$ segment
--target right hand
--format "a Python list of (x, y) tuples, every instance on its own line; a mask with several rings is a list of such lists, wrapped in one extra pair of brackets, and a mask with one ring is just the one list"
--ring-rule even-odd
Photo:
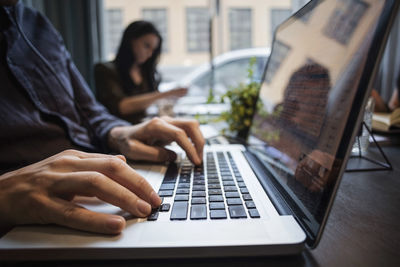
[(23, 224), (56, 224), (87, 231), (109, 234), (116, 234), (121, 232), (125, 226), (125, 220), (122, 216), (94, 212), (74, 204), (71, 200), (76, 196), (94, 196), (104, 201), (112, 204), (138, 217), (147, 217), (150, 213), (152, 208), (161, 205), (161, 199), (146, 180), (130, 167), (126, 163), (125, 157), (81, 152), (74, 150), (67, 150), (36, 163), (0, 176), (0, 226)]
[(201, 165), (203, 158), (203, 152), (205, 141), (203, 136), (200, 130), (198, 121), (191, 119), (164, 117), (160, 118), (156, 117), (150, 120), (131, 126), (127, 126), (115, 127), (110, 130), (108, 138), (110, 148), (115, 151), (124, 155), (130, 159), (135, 160), (141, 160), (157, 162), (174, 161), (176, 158), (176, 153), (164, 147), (174, 141), (185, 151), (189, 159), (196, 165)]

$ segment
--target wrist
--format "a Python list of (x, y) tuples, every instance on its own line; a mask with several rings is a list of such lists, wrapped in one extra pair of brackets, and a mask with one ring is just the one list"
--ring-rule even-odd
[(122, 138), (123, 140), (122, 134), (124, 126), (118, 126), (111, 129), (108, 134), (108, 147), (114, 152), (120, 152), (119, 144), (121, 140)]

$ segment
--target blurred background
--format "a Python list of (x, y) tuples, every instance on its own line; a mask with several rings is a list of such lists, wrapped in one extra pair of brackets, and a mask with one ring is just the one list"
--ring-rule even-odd
[[(168, 88), (177, 84), (208, 84), (211, 77), (223, 87), (230, 87), (229, 81), (236, 77), (241, 81), (245, 76), (248, 59), (253, 56), (257, 57), (255, 78), (260, 78), (267, 59), (275, 27), (309, 1), (305, 0), (115, 0), (67, 0), (63, 1), (45, 0), (21, 0), (25, 5), (33, 7), (46, 15), (61, 34), (76, 65), (94, 91), (93, 67), (96, 62), (112, 60), (118, 47), (123, 30), (131, 22), (138, 19), (149, 20), (155, 24), (163, 37), (163, 49), (158, 70), (162, 75), (162, 88)], [(388, 42), (375, 86), (385, 99), (390, 97), (400, 65), (400, 20), (398, 15)], [(218, 58), (211, 68), (211, 58)], [(196, 89), (191, 93), (196, 95)]]

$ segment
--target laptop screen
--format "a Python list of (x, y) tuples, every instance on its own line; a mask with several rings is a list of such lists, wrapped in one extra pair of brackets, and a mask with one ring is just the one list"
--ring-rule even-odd
[(373, 66), (367, 66), (368, 57), (371, 52), (371, 45), (375, 46), (377, 30), (387, 3), (381, 0), (326, 0), (311, 2), (278, 27), (275, 34), (271, 53), (260, 89), (259, 98), (248, 141), (252, 150), (267, 168), (279, 190), (284, 191), (292, 209), (311, 236), (317, 236), (326, 213), (348, 149), (356, 122), (359, 117), (359, 111), (366, 100), (368, 83), (365, 79), (364, 71), (368, 68), (372, 70)]

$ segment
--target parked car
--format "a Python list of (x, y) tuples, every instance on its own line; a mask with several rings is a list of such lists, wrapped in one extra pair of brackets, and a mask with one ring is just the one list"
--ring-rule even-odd
[[(214, 81), (213, 92), (217, 99), (222, 95), (230, 88), (235, 87), (242, 82), (247, 82), (247, 71), (250, 58), (255, 57), (256, 59), (256, 63), (254, 69), (254, 77), (256, 81), (261, 80), (268, 57), (270, 53), (270, 49), (265, 47), (266, 48), (255, 48), (236, 50), (225, 53), (214, 58)], [(211, 64), (208, 62), (198, 67), (178, 81), (169, 82), (160, 84), (159, 91), (165, 91), (177, 87), (188, 87), (188, 93), (186, 97), (182, 98), (179, 102), (190, 103), (188, 102), (200, 103), (204, 103), (209, 95), (209, 90), (211, 82)]]

